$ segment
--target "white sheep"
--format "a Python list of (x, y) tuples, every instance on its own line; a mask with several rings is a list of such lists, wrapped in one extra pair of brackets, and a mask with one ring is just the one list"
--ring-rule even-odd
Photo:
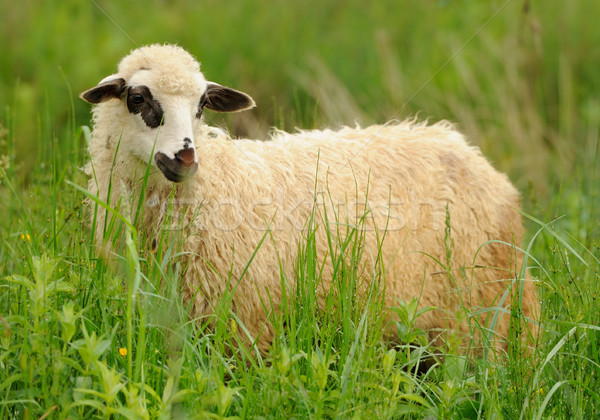
[[(330, 232), (344, 232), (333, 225), (356, 223), (366, 211), (363, 267), (373, 272), (379, 251), (383, 267), (386, 307), (419, 297), (419, 306), (439, 308), (417, 318), (417, 326), (430, 332), (432, 340), (448, 329), (467, 331), (466, 323), (457, 321), (456, 312), (461, 306), (471, 310), (497, 306), (510, 307), (512, 292), (502, 301), (502, 296), (521, 267), (522, 257), (509, 244), (519, 244), (523, 231), (519, 209), (519, 194), (504, 174), (500, 173), (447, 122), (430, 125), (409, 121), (359, 128), (288, 133), (278, 131), (267, 141), (230, 139), (223, 131), (206, 126), (201, 119), (204, 108), (227, 113), (253, 108), (255, 102), (244, 93), (205, 80), (198, 62), (181, 47), (169, 45), (151, 45), (134, 50), (120, 62), (117, 73), (103, 79), (98, 85), (82, 93), (81, 98), (95, 105), (93, 112), (94, 129), (90, 146), (89, 190), (114, 207), (126, 196), (135, 210), (139, 196), (144, 200), (140, 230), (151, 237), (172, 226), (165, 226), (169, 201), (185, 236), (184, 251), (183, 298), (192, 304), (197, 317), (211, 314), (228, 288), (234, 290), (231, 307), (261, 351), (266, 350), (274, 337), (273, 327), (268, 319), (270, 310), (278, 310), (282, 297), (282, 279), (294, 290), (296, 260), (311, 212), (316, 206), (317, 254), (321, 262), (330, 258), (324, 215), (327, 210)], [(532, 318), (539, 308), (533, 284), (525, 281), (522, 295), (524, 316)], [(505, 339), (508, 335), (510, 314), (503, 310), (495, 331)], [(324, 269), (319, 291), (321, 297), (328, 292), (332, 282), (330, 268)], [(99, 211), (94, 237), (101, 244), (106, 220)], [(445, 268), (449, 240), (446, 233), (447, 215), (451, 224), (451, 266)], [(482, 311), (477, 320), (485, 323), (495, 311)], [(258, 247), (268, 229), (268, 238)]]

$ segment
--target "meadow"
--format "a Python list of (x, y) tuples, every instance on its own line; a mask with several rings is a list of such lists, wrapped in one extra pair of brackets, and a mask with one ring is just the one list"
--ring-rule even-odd
[[(600, 246), (599, 150), (600, 144), (600, 25), (600, 2), (594, 0), (533, 2), (526, 0), (475, 2), (464, 0), (390, 1), (224, 1), (158, 0), (142, 2), (54, 0), (0, 3), (0, 280), (0, 419), (74, 418), (416, 418), (595, 418), (600, 412), (600, 308), (599, 294)], [(178, 43), (198, 57), (207, 78), (250, 93), (259, 105), (254, 111), (228, 116), (207, 113), (208, 123), (226, 127), (236, 136), (265, 137), (274, 127), (288, 130), (380, 122), (417, 116), (431, 121), (450, 120), (520, 189), (528, 234), (522, 246), (529, 274), (536, 282), (542, 307), (539, 338), (529, 352), (514, 343), (506, 353), (463, 354), (452, 339), (444, 348), (434, 350), (413, 323), (420, 313), (415, 302), (398, 302), (398, 332), (402, 343), (393, 347), (382, 338), (377, 292), (359, 301), (343, 292), (357, 283), (353, 266), (343, 266), (360, 260), (361, 234), (355, 231), (342, 254), (331, 257), (339, 263), (340, 289), (320, 308), (310, 290), (319, 273), (310, 234), (300, 248), (296, 294), (274, 321), (278, 337), (268, 355), (256, 355), (231, 345), (239, 324), (225, 303), (214, 315), (214, 329), (189, 317), (189, 309), (179, 298), (177, 246), (166, 246), (153, 253), (143, 253), (133, 227), (126, 231), (131, 243), (110, 262), (98, 257), (84, 201), (86, 149), (90, 127), (90, 107), (76, 96), (115, 70), (118, 60), (134, 47), (155, 42)], [(421, 368), (432, 352), (439, 356), (428, 371)]]

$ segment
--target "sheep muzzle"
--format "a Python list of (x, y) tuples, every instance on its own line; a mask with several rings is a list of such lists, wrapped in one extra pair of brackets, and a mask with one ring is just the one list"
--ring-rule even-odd
[(173, 182), (181, 182), (193, 176), (197, 171), (199, 163), (195, 162), (193, 149), (188, 149), (186, 148), (177, 153), (174, 158), (170, 158), (165, 154), (161, 152), (156, 153), (155, 160), (158, 167), (167, 179)]

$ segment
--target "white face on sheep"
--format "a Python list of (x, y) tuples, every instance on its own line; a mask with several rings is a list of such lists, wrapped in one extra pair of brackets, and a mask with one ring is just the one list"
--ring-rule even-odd
[(98, 85), (82, 93), (80, 98), (95, 105), (109, 100), (119, 107), (121, 130), (121, 147), (142, 161), (149, 162), (157, 167), (167, 179), (173, 182), (182, 182), (195, 174), (198, 168), (198, 158), (196, 153), (194, 136), (196, 126), (201, 123), (202, 111), (206, 108), (220, 112), (235, 112), (245, 110), (255, 106), (253, 99), (245, 93), (207, 81), (201, 73), (195, 74), (192, 81), (188, 79), (185, 88), (169, 89), (161, 87), (156, 73), (149, 69), (140, 69), (127, 80), (117, 74), (109, 76), (101, 81)]

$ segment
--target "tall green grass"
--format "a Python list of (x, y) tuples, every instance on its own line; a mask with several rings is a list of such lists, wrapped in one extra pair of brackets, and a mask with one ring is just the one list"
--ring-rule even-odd
[[(0, 222), (0, 418), (186, 418), (225, 418), (229, 417), (298, 418), (593, 418), (600, 409), (600, 321), (598, 296), (600, 217), (598, 206), (600, 107), (596, 58), (600, 35), (593, 17), (600, 14), (598, 1), (532, 3), (525, 1), (474, 3), (465, 0), (409, 3), (387, 2), (239, 2), (234, 5), (183, 1), (140, 3), (49, 1), (38, 4), (0, 4), (2, 53), (0, 73)], [(332, 243), (329, 266), (338, 270), (336, 286), (326, 297), (316, 295), (322, 264), (313, 252), (318, 218), (309, 219), (306, 238), (300, 243), (296, 282), (274, 323), (278, 336), (270, 353), (261, 356), (234, 345), (244, 330), (225, 300), (213, 317), (192, 320), (179, 292), (178, 238), (162, 236), (153, 254), (133, 227), (119, 227), (129, 242), (109, 260), (100, 259), (92, 244), (90, 216), (83, 206), (84, 193), (73, 185), (87, 185), (83, 172), (89, 109), (74, 96), (115, 70), (116, 61), (137, 44), (177, 41), (199, 57), (209, 78), (249, 92), (259, 103), (258, 110), (221, 121), (214, 113), (210, 122), (225, 124), (237, 134), (262, 135), (273, 125), (288, 129), (381, 121), (415, 115), (453, 120), (520, 187), (528, 219), (528, 239), (524, 246), (530, 276), (537, 280), (542, 304), (541, 340), (530, 354), (513, 352), (493, 358), (457, 354), (449, 349), (432, 349), (413, 323), (418, 314), (415, 302), (398, 302), (398, 333), (404, 340), (396, 347), (382, 337), (380, 291), (375, 287), (361, 300), (352, 292), (361, 278), (355, 274), (361, 255), (361, 225), (327, 231), (346, 240)], [(382, 273), (374, 269), (369, 278), (374, 286)], [(444, 357), (431, 360), (427, 355), (442, 352)]]

